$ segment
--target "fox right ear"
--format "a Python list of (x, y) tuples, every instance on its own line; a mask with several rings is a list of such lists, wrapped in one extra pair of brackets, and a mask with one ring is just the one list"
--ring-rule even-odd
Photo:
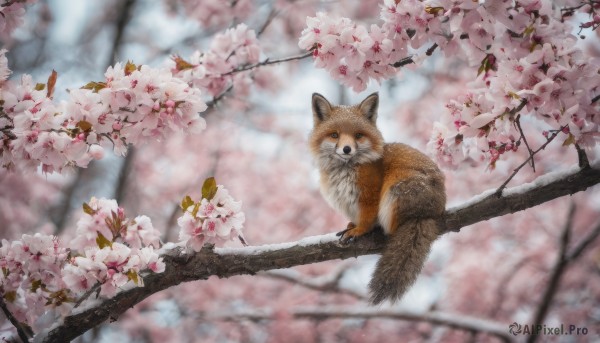
[(332, 107), (327, 99), (321, 95), (317, 93), (313, 93), (312, 98), (312, 109), (315, 122), (323, 121), (329, 117)]

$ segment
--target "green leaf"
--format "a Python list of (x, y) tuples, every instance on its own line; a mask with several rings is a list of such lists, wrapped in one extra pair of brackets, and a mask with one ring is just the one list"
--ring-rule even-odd
[(98, 91), (102, 89), (107, 87), (106, 83), (104, 82), (96, 82), (92, 81), (81, 87), (84, 89), (89, 89), (94, 91), (92, 92), (98, 93)]
[(184, 212), (189, 208), (189, 207), (194, 205), (194, 202), (189, 195), (186, 195), (183, 199), (181, 203), (181, 207)]
[(108, 240), (105, 236), (100, 233), (98, 233), (98, 237), (96, 238), (96, 242), (99, 248), (102, 249), (105, 247), (112, 247), (112, 242)]
[(194, 207), (192, 211), (192, 216), (195, 218), (196, 217), (199, 210), (200, 204), (199, 202), (194, 204)]
[(519, 100), (520, 99), (522, 98), (517, 94), (515, 92), (509, 91), (508, 91), (507, 95), (513, 99)]
[(84, 213), (85, 213), (91, 216), (92, 215), (93, 215), (97, 212), (93, 209), (92, 209), (90, 205), (84, 202), (83, 205), (83, 209)]
[(40, 280), (33, 280), (31, 284), (30, 290), (35, 293), (37, 289), (38, 289), (43, 286), (42, 281)]
[(569, 135), (565, 141), (563, 142), (562, 146), (566, 146), (570, 145), (575, 144), (575, 136), (570, 133), (569, 134)]
[(133, 281), (137, 286), (139, 282), (139, 278), (138, 275), (134, 270), (130, 269), (126, 274), (127, 275), (129, 280)]
[(9, 302), (13, 303), (16, 299), (17, 294), (16, 291), (9, 291), (4, 294), (4, 298)]
[(48, 85), (47, 93), (47, 97), (50, 98), (52, 98), (54, 91), (57, 78), (57, 72), (54, 70), (52, 70), (52, 72), (48, 79), (47, 85)]
[(215, 195), (217, 191), (217, 186), (216, 181), (214, 177), (210, 177), (205, 180), (203, 185), (202, 188), (202, 197), (210, 201)]
[(432, 14), (435, 16), (439, 15), (439, 14), (444, 12), (444, 8), (442, 7), (433, 7), (429, 5), (426, 5), (425, 8), (425, 12), (431, 14)]
[(93, 125), (89, 122), (84, 120), (80, 120), (76, 125), (76, 127), (78, 127), (85, 132), (87, 132), (91, 130), (92, 126)]
[(42, 83), (37, 83), (34, 88), (37, 91), (41, 91), (45, 89), (46, 85)]
[(133, 63), (131, 61), (127, 61), (127, 62), (124, 69), (125, 75), (129, 75), (134, 72), (137, 68), (137, 66)]
[(177, 55), (176, 55), (172, 57), (172, 59), (176, 64), (176, 70), (180, 71), (188, 69), (191, 69), (195, 67), (194, 65), (184, 60), (184, 59)]

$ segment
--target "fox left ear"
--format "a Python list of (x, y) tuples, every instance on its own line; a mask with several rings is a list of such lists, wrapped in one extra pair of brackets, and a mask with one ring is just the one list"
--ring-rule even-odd
[(313, 93), (312, 98), (312, 105), (313, 115), (315, 123), (321, 122), (327, 119), (331, 113), (332, 107), (328, 100), (325, 97), (318, 93)]
[(375, 123), (377, 116), (378, 106), (379, 100), (378, 91), (370, 95), (366, 98), (359, 104), (359, 108), (362, 114), (371, 122)]

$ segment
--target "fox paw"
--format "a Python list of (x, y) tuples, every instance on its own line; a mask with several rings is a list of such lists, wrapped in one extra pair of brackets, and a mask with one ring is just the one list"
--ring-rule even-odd
[(340, 237), (340, 242), (345, 244), (353, 242), (359, 235), (354, 234), (354, 230), (356, 227), (355, 223), (349, 222), (346, 229), (339, 232), (335, 235)]

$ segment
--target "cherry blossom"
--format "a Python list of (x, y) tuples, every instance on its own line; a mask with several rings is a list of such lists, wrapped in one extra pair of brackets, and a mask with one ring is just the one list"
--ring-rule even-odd
[(214, 179), (207, 179), (203, 188), (203, 196), (200, 201), (194, 202), (188, 195), (182, 202), (182, 206), (184, 213), (177, 221), (180, 228), (179, 241), (187, 242), (186, 245), (194, 251), (198, 251), (207, 243), (223, 243), (239, 237), (243, 241), (241, 230), (246, 217), (241, 211), (241, 202), (234, 201), (225, 188), (221, 185), (216, 185), (208, 186), (213, 190), (205, 191), (206, 187), (214, 182)]
[(193, 53), (188, 61), (176, 56), (173, 60), (172, 72), (176, 76), (213, 96), (220, 95), (233, 85), (238, 94), (247, 94), (250, 76), (246, 73), (234, 73), (239, 67), (259, 62), (261, 50), (254, 31), (249, 29), (246, 24), (240, 24), (235, 27), (227, 30), (223, 33), (216, 35), (207, 51), (197, 51)]
[(11, 241), (3, 240), (0, 249), (0, 266), (4, 272), (0, 274), (0, 289), (10, 308), (20, 320), (37, 329), (37, 321), (46, 311), (57, 310), (57, 314), (66, 315), (86, 292), (98, 286), (102, 297), (111, 297), (128, 285), (143, 286), (143, 274), (150, 272), (161, 273), (165, 270), (165, 264), (155, 249), (160, 247), (159, 232), (153, 227), (149, 217), (139, 216), (132, 220), (127, 218), (123, 209), (113, 200), (92, 198), (89, 203), (84, 204), (83, 213), (77, 224), (77, 236), (67, 244), (63, 244), (57, 237), (38, 233), (34, 235), (23, 235), (20, 240)]
[[(235, 194), (242, 194), (246, 213), (252, 213), (248, 236), (258, 244), (281, 242), (340, 229), (347, 223), (326, 208), (313, 181), (305, 147), (305, 133), (297, 128), (310, 109), (288, 109), (275, 99), (272, 110), (237, 111), (231, 103), (272, 103), (264, 96), (248, 99), (251, 90), (275, 83), (261, 66), (261, 54), (285, 53), (291, 43), (312, 52), (314, 65), (356, 91), (364, 89), (372, 79), (380, 83), (392, 78), (404, 83), (402, 66), (416, 65), (429, 81), (427, 97), (386, 108), (382, 120), (393, 117), (402, 140), (421, 149), (429, 136), (429, 151), (443, 167), (460, 169), (460, 173), (446, 172), (449, 200), (460, 200), (498, 186), (498, 180), (528, 156), (525, 138), (533, 148), (557, 138), (536, 162), (536, 172), (522, 172), (514, 179), (522, 183), (574, 161), (573, 144), (589, 149), (598, 143), (598, 53), (583, 44), (597, 38), (598, 9), (577, 1), (430, 1), (400, 0), (339, 2), (169, 0), (165, 3), (202, 26), (182, 50), (193, 49), (188, 43), (209, 47), (186, 58), (175, 56), (166, 68), (118, 62), (100, 79), (70, 90), (64, 99), (54, 100), (55, 75), (41, 82), (27, 75), (10, 77), (6, 52), (0, 50), (0, 159), (4, 169), (0, 174), (3, 187), (0, 216), (12, 227), (21, 229), (23, 216), (29, 220), (27, 227), (47, 223), (37, 230), (52, 234), (51, 202), (61, 194), (36, 174), (24, 176), (10, 171), (65, 172), (105, 157), (108, 148), (123, 156), (130, 145), (138, 145), (124, 203), (93, 197), (61, 239), (48, 234), (26, 235), (15, 241), (4, 240), (0, 249), (0, 290), (10, 312), (37, 334), (100, 297), (102, 301), (130, 288), (144, 285), (144, 276), (165, 271), (161, 238), (178, 236), (187, 253), (240, 239), (245, 215), (222, 184), (209, 187), (200, 197), (190, 189), (202, 175), (216, 173)], [(110, 327), (132, 340), (177, 341), (191, 336), (208, 341), (265, 339), (276, 342), (291, 331), (306, 340), (350, 340), (369, 334), (369, 339), (384, 341), (395, 331), (415, 341), (445, 337), (449, 340), (487, 339), (487, 333), (454, 331), (437, 325), (363, 319), (298, 320), (291, 315), (296, 305), (316, 307), (362, 305), (359, 294), (370, 270), (363, 264), (333, 262), (302, 266), (286, 275), (298, 273), (298, 286), (290, 287), (265, 275), (180, 285), (157, 294), (122, 315)], [(598, 223), (597, 195), (591, 191), (477, 225), (481, 227), (439, 239), (424, 272), (425, 287), (415, 287), (416, 296), (406, 297), (409, 303), (424, 294), (433, 300), (422, 310), (448, 311), (460, 319), (468, 315), (491, 319), (501, 325), (525, 318), (535, 309), (554, 261), (559, 228), (571, 200), (578, 205), (570, 248), (576, 247)], [(586, 282), (597, 261), (587, 252), (564, 274), (546, 323), (565, 320), (592, 326), (589, 315), (597, 306), (598, 285)], [(231, 93), (206, 131), (204, 119), (198, 116), (211, 96), (215, 102)], [(270, 324), (235, 320), (239, 308), (273, 313)], [(296, 97), (295, 76), (287, 69), (286, 79), (276, 90), (285, 98)], [(301, 287), (332, 276), (341, 282), (326, 282), (327, 295)], [(273, 12), (272, 24), (258, 37), (250, 27), (258, 28), (270, 5)], [(24, 11), (3, 11), (5, 27), (16, 27)], [(392, 99), (400, 94), (395, 81), (386, 83), (380, 94)], [(228, 310), (234, 321), (208, 318), (204, 315)], [(17, 192), (23, 193), (18, 205), (32, 203), (30, 211), (13, 211)], [(264, 157), (261, 150), (278, 144), (277, 158)], [(130, 206), (152, 216), (127, 216), (125, 209)], [(176, 200), (191, 192), (182, 202), (183, 213), (174, 210)], [(327, 80), (301, 76), (320, 88)], [(271, 138), (257, 143), (255, 131), (263, 131)], [(43, 211), (32, 211), (43, 192)], [(483, 166), (488, 170), (477, 174), (467, 167)], [(350, 284), (351, 293), (338, 292), (337, 287)], [(136, 41), (135, 29), (128, 27), (129, 40)], [(165, 315), (164, 307), (175, 308), (176, 315)], [(174, 36), (170, 52), (181, 48)], [(307, 21), (299, 40), (298, 23)], [(37, 196), (28, 197), (28, 188), (36, 188)], [(231, 29), (212, 35), (230, 24)], [(207, 323), (198, 327), (199, 316)]]
[(23, 23), (23, 17), (25, 14), (25, 6), (37, 2), (37, 0), (13, 0), (9, 1), (5, 1), (0, 8), (0, 35), (7, 37), (19, 26)]
[(148, 139), (161, 139), (169, 132), (184, 130), (196, 134), (205, 128), (205, 120), (197, 115), (206, 109), (206, 104), (201, 100), (199, 89), (190, 87), (182, 80), (174, 77), (167, 68), (159, 69), (143, 65), (139, 67), (131, 63), (124, 64), (118, 63), (108, 68), (104, 82), (91, 82), (80, 89), (71, 90), (69, 100), (57, 104), (53, 102), (52, 95), (56, 74), (50, 77), (47, 84), (35, 84), (30, 75), (23, 75), (19, 84), (9, 82), (0, 89), (0, 97), (3, 101), (0, 117), (2, 144), (1, 163), (5, 168), (34, 169), (40, 165), (45, 173), (59, 172), (74, 167), (86, 167), (91, 160), (103, 157), (102, 146), (111, 143), (116, 154), (125, 155), (128, 144), (138, 144)]
[(438, 47), (449, 57), (462, 58), (474, 69), (470, 92), (451, 102), (445, 115), (453, 118), (443, 121), (455, 123), (442, 133), (438, 124), (430, 146), (442, 164), (454, 164), (470, 159), (468, 151), (483, 150), (488, 164), (492, 168), (503, 153), (516, 150), (526, 139), (518, 129), (520, 117), (525, 116), (544, 121), (554, 130), (565, 130), (564, 144), (576, 143), (586, 148), (593, 148), (600, 139), (600, 105), (597, 98), (600, 93), (600, 59), (586, 56), (576, 44), (577, 39), (570, 24), (550, 2), (534, 1), (477, 3), (470, 1), (436, 2), (411, 0), (401, 1), (385, 0), (381, 10), (382, 26), (372, 25), (368, 32), (365, 27), (346, 18), (334, 18), (322, 12), (308, 19), (299, 41), (300, 48), (313, 51), (316, 67), (326, 69), (333, 78), (357, 91), (365, 89), (370, 78), (379, 82), (395, 75), (395, 66), (401, 66), (403, 62), (420, 63)]
[(7, 50), (5, 49), (1, 49), (0, 52), (0, 85), (5, 81), (7, 80), (10, 75), (11, 71), (8, 67), (8, 60), (6, 57)]

